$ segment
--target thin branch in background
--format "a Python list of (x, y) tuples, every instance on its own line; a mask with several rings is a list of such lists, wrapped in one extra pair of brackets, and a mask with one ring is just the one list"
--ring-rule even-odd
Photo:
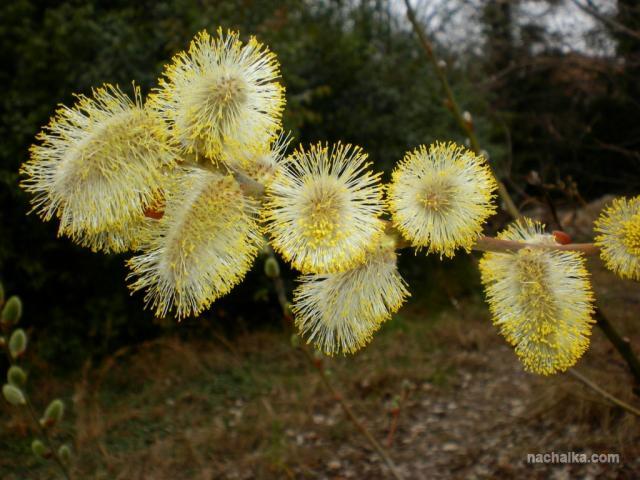
[(30, 416), (34, 424), (41, 435), (45, 440), (45, 442), (50, 451), (51, 456), (57, 465), (66, 480), (71, 480), (71, 475), (67, 467), (62, 460), (54, 446), (50, 436), (46, 428), (42, 426), (39, 420), (35, 409), (24, 391), (26, 406)]
[(577, 379), (584, 384), (614, 404), (622, 408), (626, 411), (637, 416), (640, 416), (640, 410), (619, 399), (600, 387), (594, 382), (590, 380), (576, 370), (572, 369), (567, 371), (567, 373)]
[[(449, 107), (455, 119), (462, 131), (466, 134), (469, 139), (471, 148), (476, 154), (482, 155), (482, 150), (478, 141), (472, 122), (465, 118), (457, 102), (445, 73), (422, 26), (419, 24), (409, 0), (405, 0), (408, 18), (414, 30), (427, 57), (432, 64), (446, 96)], [(498, 191), (508, 213), (514, 218), (519, 218), (520, 214), (514, 202), (504, 184), (494, 173), (498, 186)]]
[[(347, 417), (362, 434), (378, 454), (388, 468), (393, 478), (397, 480), (403, 480), (403, 478), (394, 462), (384, 448), (375, 438), (353, 411), (342, 395), (331, 382), (322, 363), (315, 358), (306, 345), (302, 344), (299, 348), (307, 359), (318, 373), (323, 383), (335, 399), (340, 405)], [(278, 268), (276, 268), (274, 273), (270, 275), (273, 281), (277, 297), (284, 317), (290, 324), (293, 320), (290, 308), (290, 304), (284, 284)], [(268, 254), (268, 258), (277, 264), (277, 259), (273, 250), (269, 247)]]
[(606, 317), (600, 308), (596, 308), (595, 313), (595, 317), (598, 325), (607, 338), (613, 345), (620, 354), (627, 364), (630, 372), (634, 378), (636, 384), (634, 390), (636, 394), (640, 395), (640, 362), (631, 347), (629, 340), (621, 336)]
[(613, 29), (619, 32), (629, 36), (637, 40), (640, 40), (640, 32), (633, 30), (622, 24), (613, 20), (600, 12), (591, 0), (587, 0), (585, 5), (577, 0), (571, 0), (571, 2), (584, 12)]

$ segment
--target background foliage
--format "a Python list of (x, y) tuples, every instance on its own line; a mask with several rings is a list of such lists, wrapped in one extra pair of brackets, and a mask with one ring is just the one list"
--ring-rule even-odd
[[(0, 5), (0, 177), (0, 276), (8, 292), (18, 292), (29, 307), (24, 316), (44, 336), (62, 331), (55, 342), (46, 342), (51, 354), (63, 352), (70, 364), (90, 350), (100, 355), (127, 343), (151, 337), (173, 324), (155, 321), (142, 308), (142, 295), (128, 296), (122, 256), (97, 255), (57, 238), (55, 221), (45, 224), (28, 212), (28, 198), (18, 187), (18, 167), (28, 156), (29, 145), (59, 103), (72, 104), (72, 93), (85, 93), (107, 81), (126, 88), (134, 80), (147, 92), (154, 87), (164, 64), (201, 29), (238, 28), (243, 36), (254, 34), (278, 54), (288, 98), (284, 127), (293, 131), (296, 142), (343, 140), (364, 146), (379, 169), (388, 170), (409, 148), (438, 139), (462, 140), (451, 120), (437, 83), (405, 21), (400, 3), (380, 0), (341, 1), (275, 0), (61, 1), (14, 0)], [(640, 141), (639, 106), (640, 41), (602, 23), (598, 28), (614, 47), (610, 50), (568, 51), (547, 30), (518, 10), (519, 1), (479, 0), (472, 2), (445, 1), (442, 6), (471, 5), (481, 32), (469, 34), (462, 45), (443, 40), (438, 44), (463, 107), (472, 112), (483, 147), (522, 203), (540, 194), (536, 185), (526, 185), (530, 170), (536, 170), (559, 204), (571, 205), (609, 193), (632, 193), (640, 182)], [(402, 259), (416, 296), (431, 291), (434, 284), (472, 291), (476, 277), (465, 258), (442, 266), (434, 260), (408, 255)], [(258, 266), (245, 283), (205, 315), (234, 329), (255, 306), (247, 298), (265, 299), (266, 289)], [(640, 21), (631, 11), (633, 0), (618, 0), (613, 20), (638, 29)], [(261, 317), (268, 321), (277, 317), (277, 306), (268, 303)], [(539, 1), (546, 8), (557, 8), (563, 1)], [(192, 328), (206, 328), (207, 322), (188, 322)], [(567, 188), (575, 180), (580, 196)]]

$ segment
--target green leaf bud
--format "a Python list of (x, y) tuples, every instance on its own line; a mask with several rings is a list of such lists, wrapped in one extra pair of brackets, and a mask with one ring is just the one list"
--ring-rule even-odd
[(64, 413), (64, 403), (59, 399), (54, 399), (47, 407), (42, 418), (41, 423), (43, 426), (48, 427), (52, 426), (59, 422), (62, 418)]
[(9, 341), (9, 350), (12, 358), (16, 359), (17, 358), (24, 354), (27, 346), (27, 335), (23, 329), (16, 329), (12, 334)]
[(65, 464), (69, 464), (71, 459), (71, 450), (69, 446), (70, 445), (64, 444), (59, 447), (58, 451), (58, 455), (61, 461)]
[(31, 447), (33, 453), (37, 458), (44, 459), (47, 457), (47, 449), (41, 440), (35, 438), (32, 442)]
[(9, 369), (7, 373), (7, 379), (8, 383), (12, 385), (17, 387), (21, 387), (25, 385), (27, 378), (26, 374), (22, 368), (16, 365), (12, 365)]
[(9, 298), (3, 308), (2, 313), (0, 317), (0, 322), (4, 324), (9, 325), (17, 323), (20, 319), (22, 315), (22, 303), (19, 297), (14, 295)]
[(9, 384), (5, 384), (2, 389), (3, 396), (7, 402), (14, 406), (18, 406), (26, 404), (26, 400), (24, 395), (22, 391), (17, 387), (13, 385)]
[(264, 270), (267, 277), (272, 278), (277, 278), (280, 274), (280, 268), (277, 260), (271, 256), (265, 260), (264, 266)]

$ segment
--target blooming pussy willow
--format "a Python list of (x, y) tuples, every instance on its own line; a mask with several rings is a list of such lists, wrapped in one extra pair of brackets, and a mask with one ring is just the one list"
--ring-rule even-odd
[(340, 144), (329, 147), (318, 143), (306, 150), (301, 147), (290, 156), (278, 171), (273, 180), (267, 187), (267, 200), (263, 216), (267, 222), (266, 229), (271, 236), (274, 248), (303, 273), (332, 273), (348, 269), (362, 262), (368, 249), (383, 232), (383, 222), (378, 218), (382, 211), (382, 188), (379, 182), (379, 174), (374, 174), (367, 170), (366, 154), (358, 147)]
[[(113, 253), (120, 253), (140, 250), (152, 237), (157, 218), (163, 216), (159, 213), (163, 210), (164, 199), (160, 190), (148, 206), (141, 212), (117, 225), (109, 227), (101, 231), (93, 232), (85, 231), (71, 235), (72, 240), (79, 245), (90, 249), (94, 252)], [(168, 174), (161, 184), (165, 185), (169, 178)]]
[(231, 145), (243, 148), (258, 143), (268, 142), (280, 128), (282, 111), (284, 106), (284, 89), (276, 80), (279, 76), (279, 65), (275, 55), (253, 37), (245, 44), (240, 41), (236, 32), (223, 33), (220, 28), (214, 38), (205, 31), (200, 32), (192, 41), (188, 52), (179, 52), (166, 68), (158, 90), (150, 97), (149, 106), (160, 113), (170, 126), (173, 137), (186, 153), (194, 153), (198, 156), (204, 155), (216, 161), (220, 159), (225, 145)]
[(250, 267), (257, 252), (258, 228), (255, 217), (255, 206), (252, 200), (244, 196), (239, 185), (232, 176), (192, 166), (179, 168), (166, 190), (164, 215), (157, 222), (154, 232), (141, 254), (127, 261), (132, 272), (128, 277), (136, 280), (130, 285), (133, 290), (147, 289), (145, 301), (155, 308), (156, 315), (163, 316), (175, 309), (178, 318), (200, 313), (219, 297), (228, 293), (244, 276)]
[(483, 223), (497, 210), (493, 202), (497, 184), (485, 160), (466, 149), (453, 143), (436, 142), (428, 147), (422, 146), (406, 154), (392, 174), (392, 181), (388, 189), (388, 203), (394, 226), (416, 247), (428, 247), (428, 251), (451, 257), (459, 246), (469, 251), (481, 232)]
[(230, 147), (226, 149), (224, 157), (226, 163), (232, 170), (241, 172), (253, 180), (263, 185), (267, 185), (273, 178), (276, 172), (284, 162), (285, 154), (287, 148), (290, 142), (290, 136), (281, 133), (276, 139), (271, 142), (257, 145), (246, 148), (238, 148)]
[(353, 353), (368, 343), (384, 321), (401, 307), (409, 293), (403, 280), (397, 270), (395, 252), (391, 246), (378, 246), (361, 265), (341, 273), (305, 275), (301, 277), (301, 285), (295, 288), (293, 310), (297, 327), (303, 335), (319, 349), (329, 355), (337, 353)]
[(607, 208), (595, 222), (594, 229), (598, 234), (595, 239), (595, 243), (601, 248), (601, 256), (607, 267), (623, 278), (628, 278), (640, 281), (640, 196), (630, 199), (622, 198), (614, 200), (612, 204)]
[[(495, 324), (510, 343), (515, 346), (516, 353), (523, 363), (526, 370), (545, 375), (563, 371), (574, 365), (588, 347), (592, 324), (593, 296), (583, 256), (579, 252), (564, 251), (542, 248), (526, 247), (514, 253), (485, 252), (480, 262), (482, 279)], [(502, 239), (552, 246), (558, 245), (552, 235), (543, 234), (543, 226), (539, 222), (528, 219), (520, 219), (512, 224), (497, 237)]]
[(96, 249), (125, 250), (128, 244), (128, 224), (142, 216), (144, 209), (153, 202), (164, 180), (166, 170), (174, 165), (174, 156), (167, 145), (165, 128), (161, 119), (143, 108), (139, 88), (135, 88), (135, 97), (133, 101), (116, 87), (108, 86), (94, 90), (92, 99), (81, 95), (73, 108), (61, 106), (49, 124), (37, 137), (41, 142), (31, 147), (31, 159), (21, 167), (21, 173), (26, 176), (21, 185), (27, 191), (35, 194), (32, 202), (35, 210), (47, 221), (56, 215), (60, 220), (59, 232)]
[(130, 219), (120, 225), (114, 226), (98, 232), (85, 232), (71, 235), (72, 240), (79, 245), (90, 249), (94, 252), (100, 251), (104, 253), (122, 253), (128, 251), (140, 249), (152, 231), (153, 220), (148, 218), (142, 214), (138, 216)]

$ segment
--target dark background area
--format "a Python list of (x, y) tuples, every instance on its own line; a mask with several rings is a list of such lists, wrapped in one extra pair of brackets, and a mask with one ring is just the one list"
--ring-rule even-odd
[[(201, 29), (231, 28), (240, 30), (242, 36), (255, 35), (278, 55), (287, 92), (285, 128), (294, 134), (295, 142), (338, 141), (357, 143), (369, 153), (377, 168), (388, 172), (407, 149), (436, 140), (464, 141), (444, 104), (441, 89), (407, 23), (401, 2), (284, 0), (239, 1), (184, 0), (162, 1), (76, 1), (48, 2), (17, 0), (0, 5), (0, 278), (8, 293), (20, 294), (25, 304), (25, 325), (36, 327), (36, 338), (55, 338), (42, 344), (40, 354), (58, 357), (60, 365), (72, 364), (87, 354), (104, 355), (123, 345), (151, 338), (168, 329), (180, 329), (182, 335), (218, 324), (230, 331), (263, 323), (277, 325), (278, 310), (258, 265), (244, 283), (200, 318), (177, 327), (173, 321), (158, 322), (143, 307), (142, 295), (130, 296), (125, 283), (124, 256), (94, 254), (56, 236), (56, 222), (43, 223), (34, 215), (29, 215), (29, 197), (18, 188), (18, 168), (28, 157), (28, 147), (59, 103), (72, 104), (74, 93), (90, 94), (91, 88), (106, 82), (119, 84), (125, 91), (134, 79), (147, 92), (154, 87), (164, 64)], [(446, 25), (463, 6), (473, 17), (476, 30), (457, 29), (463, 40), (447, 39), (447, 29), (436, 33), (436, 44), (463, 109), (472, 112), (480, 140), (494, 166), (521, 205), (535, 205), (541, 197), (541, 186), (531, 184), (531, 170), (535, 170), (555, 204), (572, 209), (605, 194), (636, 194), (640, 185), (640, 11), (635, 0), (610, 0), (615, 6), (585, 34), (587, 48), (573, 49), (559, 33), (547, 29), (517, 1), (484, 0), (466, 1), (442, 1), (441, 24)], [(474, 290), (477, 274), (468, 275), (471, 261), (466, 257), (442, 264), (436, 259), (404, 255), (403, 268), (416, 296), (446, 283), (463, 293)], [(571, 1), (532, 1), (548, 13), (569, 8)], [(430, 2), (418, 2), (418, 13), (429, 26)], [(589, 34), (606, 41), (605, 47), (589, 40)], [(260, 316), (250, 314), (260, 308)]]

